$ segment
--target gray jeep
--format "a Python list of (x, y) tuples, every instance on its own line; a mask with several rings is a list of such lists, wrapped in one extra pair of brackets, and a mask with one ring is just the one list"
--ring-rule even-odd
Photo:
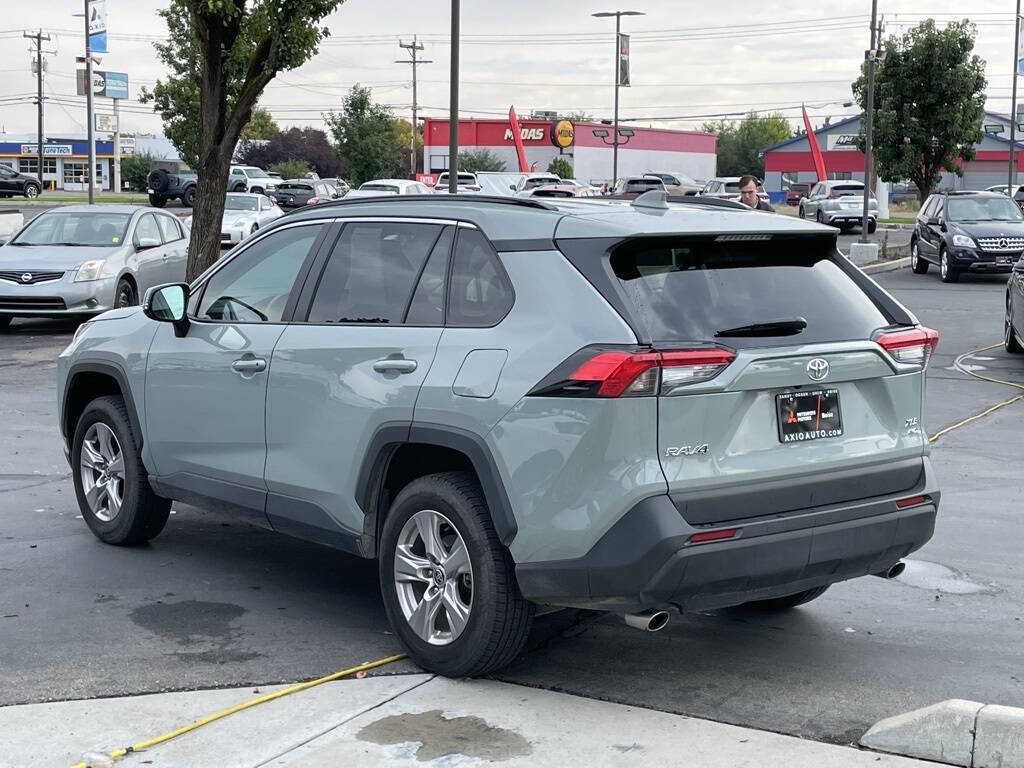
[(176, 198), (180, 200), (183, 206), (189, 208), (193, 207), (195, 201), (197, 188), (197, 174), (182, 161), (178, 160), (154, 160), (151, 165), (151, 169), (147, 177), (147, 189), (150, 204), (155, 207), (161, 208), (165, 206), (168, 200)]

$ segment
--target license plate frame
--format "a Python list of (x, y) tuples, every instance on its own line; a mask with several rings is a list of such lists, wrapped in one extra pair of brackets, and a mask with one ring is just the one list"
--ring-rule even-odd
[(807, 390), (796, 390), (777, 393), (775, 397), (775, 413), (778, 439), (781, 444), (797, 444), (841, 437), (844, 433), (839, 389), (834, 387), (823, 387)]

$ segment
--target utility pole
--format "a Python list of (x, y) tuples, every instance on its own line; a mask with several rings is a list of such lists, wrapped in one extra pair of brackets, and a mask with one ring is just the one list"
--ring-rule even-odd
[(121, 160), (120, 137), (120, 120), (119, 99), (113, 99), (113, 109), (115, 125), (114, 127), (113, 142), (114, 159), (113, 170), (113, 192), (119, 195), (122, 191), (121, 178)]
[(417, 126), (417, 111), (418, 107), (417, 96), (417, 64), (428, 64), (433, 62), (429, 60), (418, 59), (417, 53), (424, 50), (424, 46), (418, 43), (415, 35), (411, 44), (406, 44), (400, 41), (399, 47), (410, 51), (411, 60), (395, 60), (395, 63), (412, 64), (412, 134), (410, 146), (410, 160), (411, 178), (415, 178), (417, 166), (416, 162), (415, 141)]
[(1011, 111), (1010, 116), (1010, 144), (1007, 194), (1014, 200), (1014, 186), (1016, 181), (1015, 164), (1016, 145), (1015, 132), (1017, 117), (1016, 113), (1017, 97), (1017, 83), (1019, 71), (1020, 29), (1021, 0), (1017, 0), (1016, 6), (1015, 27), (1014, 58)]
[(85, 176), (88, 189), (88, 205), (94, 204), (94, 188), (93, 177), (95, 173), (96, 163), (94, 132), (93, 77), (92, 60), (89, 42), (90, 38), (89, 27), (89, 0), (83, 0), (84, 8), (85, 52), (86, 80), (87, 114), (88, 167)]
[(35, 42), (37, 85), (37, 102), (38, 116), (37, 135), (38, 177), (40, 184), (40, 192), (43, 188), (44, 138), (43, 74), (42, 47), (42, 42), (51, 40), (50, 35), (44, 35), (41, 30), (34, 34), (26, 32), (22, 36)]
[(866, 52), (867, 68), (867, 95), (865, 115), (865, 165), (863, 203), (861, 243), (868, 243), (870, 188), (873, 168), (872, 147), (874, 95), (874, 71), (878, 53), (877, 16), (877, 0), (872, 0), (870, 49)]
[(458, 129), (459, 107), (459, 62), (460, 40), (460, 0), (451, 0), (450, 83), (449, 130), (449, 176), (448, 180), (449, 194), (457, 193), (458, 171)]

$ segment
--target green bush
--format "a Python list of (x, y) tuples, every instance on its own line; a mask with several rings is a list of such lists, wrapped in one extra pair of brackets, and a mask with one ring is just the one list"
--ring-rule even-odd
[(547, 168), (547, 172), (556, 175), (562, 179), (568, 179), (573, 178), (573, 169), (568, 160), (563, 157), (556, 157), (551, 162)]
[(128, 182), (132, 191), (145, 191), (147, 187), (146, 179), (149, 173), (154, 156), (147, 152), (121, 155), (121, 173), (122, 183)]
[(308, 163), (302, 160), (294, 159), (289, 159), (271, 165), (269, 170), (280, 173), (283, 179), (297, 179), (304, 178), (310, 171), (310, 167)]
[(489, 150), (485, 149), (459, 152), (458, 157), (458, 171), (474, 173), (481, 171), (502, 172), (506, 170), (506, 164)]

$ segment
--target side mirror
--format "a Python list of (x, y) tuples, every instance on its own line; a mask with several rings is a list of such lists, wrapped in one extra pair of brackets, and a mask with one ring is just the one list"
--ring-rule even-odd
[(516, 191), (517, 188), (515, 184), (509, 184), (509, 189), (513, 191)]
[(140, 237), (136, 232), (134, 239), (134, 243), (136, 250), (140, 251), (160, 246), (162, 242), (157, 238), (145, 236)]
[(929, 217), (926, 223), (930, 226), (938, 226), (942, 223), (938, 217)]
[(186, 335), (190, 324), (186, 311), (186, 305), (189, 293), (189, 287), (185, 282), (152, 287), (146, 293), (142, 305), (144, 316), (159, 322), (168, 322), (173, 324), (176, 336), (180, 338)]

